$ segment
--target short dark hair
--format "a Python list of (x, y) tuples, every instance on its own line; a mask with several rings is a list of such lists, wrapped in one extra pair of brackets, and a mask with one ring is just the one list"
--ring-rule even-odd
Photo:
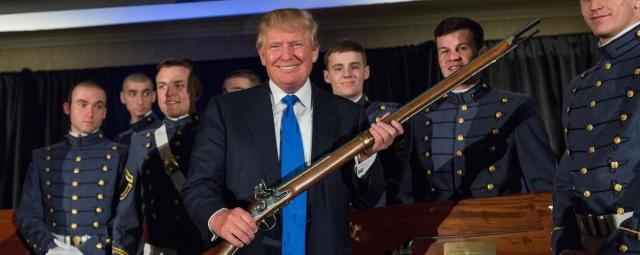
[(228, 74), (225, 78), (225, 80), (229, 80), (228, 79), (237, 77), (244, 78), (248, 79), (251, 85), (256, 86), (261, 84), (262, 82), (259, 76), (254, 72), (248, 69), (236, 69)]
[(484, 41), (484, 33), (482, 28), (480, 24), (473, 20), (469, 18), (463, 17), (451, 17), (443, 20), (439, 23), (434, 31), (434, 38), (449, 34), (462, 29), (466, 29), (470, 30), (473, 34), (475, 47), (478, 49), (482, 48)]
[(156, 90), (155, 89), (153, 86), (153, 82), (146, 74), (140, 73), (132, 73), (125, 77), (122, 84), (121, 90), (124, 90), (124, 87), (126, 83), (131, 82), (145, 83), (149, 83), (152, 85), (151, 88), (152, 90)]
[(196, 71), (194, 65), (192, 61), (186, 58), (172, 58), (161, 61), (157, 66), (157, 71), (161, 71), (159, 70), (166, 67), (171, 67), (178, 66), (186, 68), (190, 70), (188, 80), (188, 91), (191, 96), (196, 96), (201, 90), (201, 83)]
[(71, 104), (72, 102), (72, 95), (75, 89), (79, 87), (95, 88), (100, 90), (104, 93), (105, 97), (105, 101), (106, 99), (106, 91), (102, 86), (95, 82), (90, 80), (85, 80), (80, 82), (79, 82), (74, 85), (69, 92), (67, 98), (67, 103)]
[(347, 52), (351, 51), (356, 52), (361, 54), (363, 61), (363, 65), (367, 66), (366, 54), (365, 50), (360, 43), (350, 39), (342, 39), (335, 42), (329, 47), (325, 53), (324, 57), (324, 61), (325, 69), (328, 69), (328, 59), (331, 54)]

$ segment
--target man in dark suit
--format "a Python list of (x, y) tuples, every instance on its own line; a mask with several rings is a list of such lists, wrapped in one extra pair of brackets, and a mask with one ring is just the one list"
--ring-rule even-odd
[[(312, 64), (318, 59), (319, 45), (316, 35), (317, 25), (308, 12), (295, 9), (282, 9), (265, 14), (260, 21), (257, 43), (257, 48), (262, 63), (266, 68), (270, 81), (262, 86), (211, 98), (201, 121), (193, 149), (190, 172), (182, 192), (187, 210), (205, 238), (220, 236), (235, 246), (240, 247), (239, 254), (277, 254), (286, 254), (289, 247), (301, 244), (306, 245), (300, 253), (315, 254), (351, 254), (348, 214), (350, 204), (357, 208), (373, 207), (379, 199), (384, 187), (382, 171), (374, 153), (388, 147), (403, 130), (400, 124), (394, 121), (392, 125), (382, 123), (372, 124), (369, 130), (374, 138), (375, 144), (355, 158), (356, 162), (331, 173), (307, 192), (306, 224), (301, 227), (306, 238), (299, 242), (288, 242), (280, 236), (288, 236), (287, 219), (283, 219), (284, 232), (279, 224), (269, 230), (259, 230), (252, 216), (241, 207), (254, 199), (254, 186), (263, 180), (270, 188), (289, 179), (280, 177), (281, 160), (290, 153), (280, 153), (281, 139), (290, 135), (286, 132), (281, 133), (279, 128), (287, 122), (282, 117), (289, 113), (286, 108), (293, 107), (301, 135), (304, 158), (304, 163), (308, 165), (348, 141), (369, 125), (363, 108), (347, 100), (331, 94), (313, 86), (309, 80)], [(280, 100), (293, 95), (300, 100), (288, 107)]]

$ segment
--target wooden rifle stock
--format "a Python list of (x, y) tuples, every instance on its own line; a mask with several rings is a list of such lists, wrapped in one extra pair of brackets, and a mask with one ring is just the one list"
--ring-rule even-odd
[[(353, 160), (356, 155), (373, 145), (374, 140), (369, 131), (364, 131), (346, 144), (315, 162), (302, 172), (290, 180), (271, 190), (280, 196), (265, 203), (265, 200), (256, 199), (247, 210), (253, 217), (257, 225), (268, 217), (273, 215), (297, 195), (308, 189), (345, 163)], [(422, 109), (435, 101), (450, 91), (455, 87), (477, 74), (504, 55), (538, 32), (537, 30), (523, 37), (528, 31), (539, 23), (540, 19), (535, 19), (469, 63), (403, 106), (394, 113), (386, 117), (383, 121), (389, 123), (394, 120), (403, 123)], [(238, 249), (223, 239), (222, 242), (203, 254), (208, 255), (233, 255)]]

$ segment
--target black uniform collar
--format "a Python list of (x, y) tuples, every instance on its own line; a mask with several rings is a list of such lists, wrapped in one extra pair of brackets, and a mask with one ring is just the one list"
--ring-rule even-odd
[(457, 104), (466, 104), (477, 100), (483, 96), (492, 89), (487, 84), (480, 80), (480, 83), (475, 86), (467, 91), (460, 93), (456, 93), (450, 92), (446, 94), (447, 99), (452, 103)]
[(86, 136), (76, 137), (72, 135), (68, 134), (67, 135), (67, 142), (72, 146), (92, 145), (97, 143), (104, 139), (104, 135), (102, 131), (100, 130), (99, 130), (94, 133)]
[(368, 108), (368, 107), (371, 103), (369, 99), (366, 95), (363, 95), (356, 103), (362, 106), (366, 109)]
[(199, 121), (199, 117), (196, 113), (192, 113), (185, 117), (177, 120), (173, 120), (166, 118), (163, 120), (166, 125), (171, 127), (182, 128), (188, 125), (193, 124), (197, 124)]
[(640, 45), (640, 25), (638, 25), (626, 33), (620, 37), (615, 39), (604, 46), (597, 48), (600, 53), (604, 59), (612, 59), (617, 58), (627, 53)]
[(137, 132), (146, 129), (146, 128), (160, 118), (153, 112), (150, 112), (152, 113), (142, 119), (139, 120), (132, 124), (131, 125), (132, 130), (135, 132)]

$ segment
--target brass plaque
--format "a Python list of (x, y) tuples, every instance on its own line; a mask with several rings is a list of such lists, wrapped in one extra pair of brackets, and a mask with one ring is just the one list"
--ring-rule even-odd
[(463, 241), (461, 242), (446, 242), (444, 245), (444, 255), (496, 255), (496, 241)]

